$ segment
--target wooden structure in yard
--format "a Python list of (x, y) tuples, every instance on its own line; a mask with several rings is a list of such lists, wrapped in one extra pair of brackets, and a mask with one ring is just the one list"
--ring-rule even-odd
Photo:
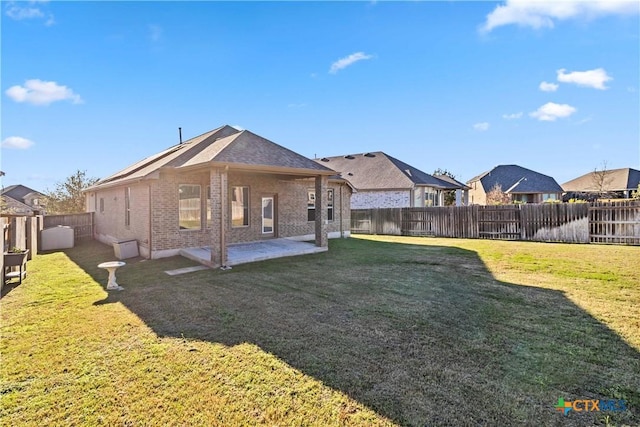
[(44, 216), (43, 225), (43, 229), (60, 226), (68, 226), (73, 228), (74, 230), (75, 241), (92, 240), (94, 235), (94, 212), (89, 212), (87, 213), (52, 215), (48, 215)]
[(621, 244), (640, 245), (640, 202), (628, 201), (622, 202), (606, 202), (593, 204), (589, 209), (589, 230), (591, 242), (596, 243), (614, 243)]
[(351, 215), (352, 221), (351, 233), (470, 238), (577, 243), (607, 243), (640, 245), (640, 200), (619, 202), (586, 204), (587, 203), (564, 204), (560, 203), (538, 204), (523, 204), (488, 206), (471, 206), (419, 208), (370, 209), (353, 210)]

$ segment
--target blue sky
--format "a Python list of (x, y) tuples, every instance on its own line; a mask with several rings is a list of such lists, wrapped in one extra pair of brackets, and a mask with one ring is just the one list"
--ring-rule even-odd
[(381, 150), (429, 173), (444, 167), (464, 181), (499, 164), (517, 164), (553, 176), (560, 183), (598, 168), (640, 167), (640, 4), (636, 1), (576, 2), (432, 2), (54, 2), (2, 2), (2, 116), (2, 185), (23, 184), (40, 191), (50, 189), (80, 168), (93, 177), (104, 177), (178, 142), (178, 126), (186, 139), (225, 124), (243, 127), (310, 158)]

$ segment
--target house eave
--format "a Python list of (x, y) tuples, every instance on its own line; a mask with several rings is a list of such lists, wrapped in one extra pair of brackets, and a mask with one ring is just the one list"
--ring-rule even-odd
[(131, 178), (113, 181), (100, 184), (96, 184), (83, 190), (82, 189), (82, 193), (92, 192), (105, 189), (116, 187), (124, 185), (129, 185), (137, 183), (142, 181), (154, 179), (158, 179), (159, 177), (157, 171), (150, 174), (142, 177)]
[(201, 169), (204, 167), (223, 168), (221, 169), (227, 168), (230, 170), (242, 172), (255, 172), (270, 173), (286, 175), (311, 177), (312, 176), (332, 176), (336, 174), (336, 172), (332, 170), (321, 170), (297, 168), (293, 168), (264, 165), (255, 165), (212, 161), (211, 162), (198, 164), (185, 167), (169, 168), (161, 168), (161, 170), (172, 170), (177, 172)]

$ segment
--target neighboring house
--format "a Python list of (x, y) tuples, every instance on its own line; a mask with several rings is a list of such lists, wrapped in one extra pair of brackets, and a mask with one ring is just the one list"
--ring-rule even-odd
[(601, 196), (619, 198), (628, 198), (632, 197), (632, 192), (638, 189), (640, 182), (640, 171), (632, 168), (615, 169), (591, 172), (562, 184), (562, 187), (568, 198), (582, 198), (586, 199), (597, 198)]
[(141, 255), (152, 259), (180, 254), (181, 249), (207, 247), (211, 253), (210, 266), (226, 265), (228, 244), (257, 241), (279, 237), (315, 241), (317, 246), (327, 248), (327, 237), (348, 236), (350, 226), (350, 188), (344, 180), (332, 178), (336, 172), (247, 130), (241, 131), (226, 125), (162, 151), (100, 181), (86, 190), (87, 210), (94, 212), (95, 237), (106, 243), (134, 239), (138, 241)]
[(498, 185), (503, 192), (510, 196), (512, 202), (535, 203), (540, 203), (548, 201), (557, 201), (561, 200), (562, 194), (562, 189), (555, 179), (551, 177), (517, 165), (499, 165), (490, 170), (479, 175), (466, 182), (469, 187), (470, 204), (487, 205), (487, 194)]
[(355, 190), (351, 197), (351, 209), (440, 206), (444, 206), (444, 193), (448, 191), (458, 191), (458, 204), (465, 204), (467, 186), (454, 180), (435, 177), (419, 170), (383, 152), (376, 152), (321, 158), (314, 161), (340, 172), (341, 176), (351, 184)]
[(32, 216), (35, 214), (33, 209), (29, 206), (10, 197), (2, 195), (0, 198), (1, 202), (0, 209), (0, 215), (5, 216)]
[[(45, 213), (45, 207), (44, 205), (45, 195), (37, 191), (23, 185), (18, 184), (9, 186), (3, 189), (1, 193), (3, 197), (9, 198), (20, 203), (22, 205), (28, 206), (31, 210), (30, 215), (36, 214), (36, 215)], [(20, 208), (24, 211), (24, 206)]]

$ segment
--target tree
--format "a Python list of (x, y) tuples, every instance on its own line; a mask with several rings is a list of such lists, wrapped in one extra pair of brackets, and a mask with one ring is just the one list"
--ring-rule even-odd
[(634, 191), (632, 191), (631, 195), (633, 199), (637, 199), (640, 200), (640, 184), (639, 182), (637, 189)]
[(500, 184), (495, 184), (493, 188), (486, 194), (486, 205), (497, 205), (512, 204), (511, 196), (503, 191)]
[(47, 213), (56, 214), (81, 213), (85, 211), (85, 195), (81, 192), (97, 182), (98, 178), (88, 178), (85, 171), (77, 170), (74, 174), (70, 176), (63, 182), (58, 182), (54, 191), (49, 190), (45, 191), (46, 201), (46, 207)]
[[(444, 194), (444, 206), (454, 206), (456, 203), (456, 190), (447, 190), (443, 192)], [(434, 171), (433, 175), (443, 175), (453, 179), (455, 179), (455, 175), (451, 172), (446, 169), (439, 168)]]
[(598, 195), (601, 198), (610, 196), (610, 186), (614, 176), (611, 176), (611, 172), (607, 168), (607, 162), (603, 160), (602, 164), (601, 169), (596, 168), (592, 175), (592, 184)]

